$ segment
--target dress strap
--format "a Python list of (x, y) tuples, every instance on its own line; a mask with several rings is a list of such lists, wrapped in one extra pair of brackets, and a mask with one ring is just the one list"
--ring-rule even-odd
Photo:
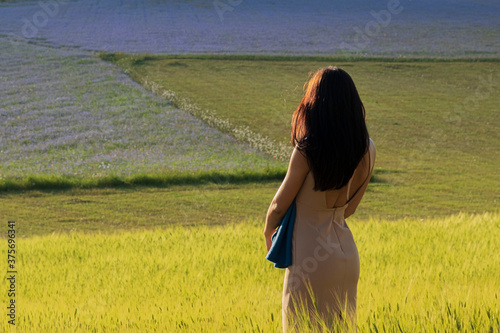
[(356, 169), (355, 169), (352, 176), (351, 177), (347, 185), (346, 200), (348, 201), (349, 199), (350, 187), (356, 171)]
[[(369, 169), (368, 174), (363, 183), (364, 185), (370, 179), (370, 175), (371, 175), (374, 164), (374, 159), (372, 159), (371, 154), (370, 147), (369, 150), (368, 154), (369, 160)], [(354, 177), (356, 170), (355, 170), (352, 177), (351, 178), (348, 183), (346, 199), (347, 200), (346, 204), (348, 204), (351, 200), (352, 198), (356, 196), (359, 191), (363, 186), (363, 184), (360, 188), (359, 187), (351, 198), (349, 197), (350, 189), (351, 182)]]

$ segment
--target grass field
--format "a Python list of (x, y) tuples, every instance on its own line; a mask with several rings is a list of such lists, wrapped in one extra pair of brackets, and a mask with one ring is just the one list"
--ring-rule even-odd
[[(148, 185), (164, 186), (211, 182), (234, 183), (238, 173), (247, 173), (246, 182), (279, 181), (283, 176), (291, 146), (286, 144), (291, 115), (301, 96), (303, 84), (312, 70), (333, 63), (345, 68), (353, 76), (366, 107), (369, 129), (379, 151), (371, 188), (373, 201), (365, 201), (366, 212), (385, 218), (443, 216), (460, 212), (482, 213), (498, 207), (500, 180), (497, 176), (500, 159), (499, 116), (496, 97), (499, 91), (498, 60), (466, 61), (326, 58), (300, 57), (201, 56), (167, 57), (109, 54), (100, 56), (116, 63), (134, 79), (171, 101), (151, 95), (112, 66), (74, 50), (56, 49), (20, 43), (4, 60), (8, 69), (0, 82), (6, 96), (2, 105), (5, 115), (5, 129), (1, 134), (4, 158), (0, 167), (0, 190), (56, 190), (72, 188), (124, 187)], [(175, 106), (191, 112), (195, 117), (176, 110)], [(45, 84), (41, 78), (50, 79), (52, 84)], [(209, 127), (206, 123), (221, 130), (224, 134)]]
[[(309, 71), (333, 62), (352, 74), (366, 107), (370, 133), (377, 146), (376, 169), (363, 202), (349, 222), (359, 248), (362, 263), (358, 305), (359, 332), (441, 331), (500, 332), (498, 251), (500, 231), (498, 166), (500, 162), (498, 95), (500, 83), (498, 61), (452, 61), (422, 60), (221, 56), (156, 57), (152, 56), (102, 55), (160, 97), (152, 95), (113, 67), (88, 54), (21, 43), (11, 55), (4, 46), (6, 70), (1, 79), (3, 128), (0, 173), (0, 214), (6, 220), (16, 220), (18, 260), (18, 332), (133, 332), (137, 331), (278, 332), (281, 326), (280, 302), (283, 273), (266, 261), (262, 230), (266, 210), (283, 176), (290, 148), (286, 145), (291, 114), (299, 100)], [(7, 290), (7, 279), (1, 279), (0, 288)], [(7, 241), (3, 232), (0, 241)], [(7, 329), (6, 320), (0, 326)]]
[[(261, 231), (262, 225), (260, 219), (247, 219), (242, 222), (217, 226), (174, 226), (144, 230), (84, 234), (79, 232), (30, 237), (18, 241), (18, 310), (20, 314), (16, 332), (277, 332), (281, 330), (281, 294), (283, 271), (273, 268), (271, 263), (265, 260), (265, 247)], [(361, 274), (358, 292), (358, 332), (498, 332), (500, 328), (500, 270), (500, 256), (494, 255), (500, 251), (500, 216), (496, 214), (461, 215), (423, 221), (412, 219), (393, 221), (374, 220), (350, 223), (361, 255)], [(7, 290), (7, 279), (1, 279), (0, 289)], [(7, 323), (3, 319), (0, 325), (7, 331)]]
[(500, 180), (497, 175), (500, 162), (500, 138), (497, 129), (500, 122), (497, 103), (500, 84), (498, 71), (500, 64), (497, 60), (476, 62), (470, 61), (371, 59), (355, 59), (283, 57), (207, 56), (176, 57), (106, 54), (100, 57), (115, 62), (133, 78), (158, 94), (171, 99), (174, 104), (241, 140), (245, 140), (271, 155), (276, 155), (284, 160), (288, 158), (289, 148), (283, 148), (289, 136), (291, 115), (301, 97), (303, 85), (311, 71), (326, 65), (334, 64), (344, 68), (352, 75), (366, 108), (369, 131), (377, 146), (378, 154), (373, 182), (377, 183), (373, 211), (384, 211), (383, 216), (397, 218), (402, 214), (416, 216), (444, 215), (461, 211), (480, 212), (498, 207)]

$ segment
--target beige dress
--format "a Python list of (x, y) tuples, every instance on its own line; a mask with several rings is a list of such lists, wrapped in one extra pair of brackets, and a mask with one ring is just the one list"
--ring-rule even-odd
[[(312, 324), (317, 323), (318, 318), (329, 326), (342, 322), (345, 317), (355, 318), (357, 286), (359, 275), (359, 258), (357, 248), (350, 230), (344, 218), (344, 214), (349, 202), (356, 194), (349, 196), (350, 188), (353, 176), (347, 185), (346, 204), (340, 207), (327, 207), (326, 192), (313, 190), (314, 186), (313, 174), (309, 173), (296, 198), (296, 217), (293, 234), (292, 265), (287, 268), (285, 274), (282, 303), (283, 311), (283, 327), (285, 332), (292, 328), (299, 329), (295, 324), (301, 319), (300, 313), (308, 315)], [(373, 167), (374, 161), (371, 142), (370, 147), (370, 172)]]

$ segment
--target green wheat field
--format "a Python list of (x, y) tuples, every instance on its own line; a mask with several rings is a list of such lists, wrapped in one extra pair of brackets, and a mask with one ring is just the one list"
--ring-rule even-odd
[[(265, 260), (261, 219), (253, 219), (217, 226), (175, 226), (145, 230), (120, 231), (112, 234), (72, 232), (30, 237), (19, 241), (18, 308), (17, 332), (278, 332), (281, 328), (281, 294), (283, 270), (278, 270)], [(409, 219), (389, 222), (381, 220), (358, 221), (351, 224), (360, 251), (361, 271), (358, 293), (358, 332), (499, 332), (500, 316), (498, 305), (500, 301), (500, 258), (497, 254), (500, 250), (500, 218), (498, 214), (485, 213), (478, 215), (459, 214), (450, 217), (426, 220)], [(7, 290), (6, 280), (2, 280), (1, 289)], [(1, 325), (8, 331), (5, 319)]]
[[(0, 323), (1, 331), (32, 332), (279, 332), (281, 328), (281, 291), (284, 273), (265, 260), (263, 225), (267, 208), (284, 175), (291, 147), (287, 143), (291, 116), (310, 72), (325, 65), (336, 64), (351, 73), (366, 107), (368, 128), (377, 148), (377, 160), (370, 186), (356, 214), (348, 221), (360, 252), (361, 270), (358, 292), (357, 332), (500, 332), (500, 232), (499, 191), (500, 140), (498, 102), (500, 82), (498, 60), (378, 59), (241, 56), (167, 56), (103, 54), (81, 57), (38, 46), (20, 45), (21, 54), (37, 54), (23, 64), (35, 70), (52, 67), (58, 58), (58, 81), (48, 88), (52, 89), (59, 84), (86, 103), (84, 109), (65, 110), (68, 114), (85, 112), (110, 134), (102, 146), (93, 134), (94, 125), (76, 124), (86, 132), (79, 137), (103, 152), (98, 157), (75, 141), (39, 148), (32, 137), (24, 136), (1, 151), (31, 148), (30, 155), (11, 153), (0, 169), (0, 210), (3, 226), (1, 246), (7, 254), (7, 221), (16, 220), (16, 326), (8, 325), (6, 305)], [(26, 107), (12, 91), (4, 98), (11, 112)], [(9, 280), (0, 281), (2, 305), (8, 303)], [(80, 156), (77, 173), (65, 172), (67, 165)], [(45, 134), (34, 122), (33, 137)], [(46, 103), (49, 99), (38, 93), (35, 103)], [(39, 90), (35, 84), (24, 87), (28, 93)], [(23, 122), (16, 115), (9, 124), (16, 126)], [(82, 78), (93, 84), (72, 85)], [(17, 61), (14, 53), (9, 66), (15, 68)], [(51, 108), (59, 110), (58, 102), (50, 100)], [(176, 125), (162, 126), (174, 117)], [(154, 160), (155, 150), (163, 159)], [(38, 162), (30, 166), (28, 156)], [(184, 152), (191, 162), (181, 160)], [(156, 149), (150, 149), (150, 140), (154, 141)], [(186, 115), (172, 109), (186, 110)], [(63, 100), (65, 107), (73, 102)]]

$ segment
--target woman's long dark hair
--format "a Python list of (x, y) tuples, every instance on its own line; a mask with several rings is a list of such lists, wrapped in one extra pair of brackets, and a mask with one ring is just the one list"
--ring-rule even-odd
[(303, 99), (293, 114), (291, 140), (293, 145), (305, 153), (314, 177), (315, 185), (314, 190), (324, 191), (331, 189), (339, 189), (346, 185), (369, 147), (369, 136), (365, 122), (365, 110), (353, 81), (347, 72), (337, 67), (325, 67), (316, 72), (308, 82)]

